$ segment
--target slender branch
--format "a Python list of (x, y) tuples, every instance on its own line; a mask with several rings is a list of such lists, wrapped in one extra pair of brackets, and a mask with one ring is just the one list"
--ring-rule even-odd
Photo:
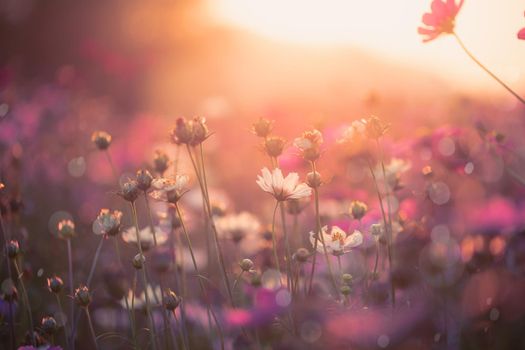
[(23, 274), (20, 270), (17, 262), (16, 259), (13, 259), (13, 264), (15, 268), (22, 291), (22, 294), (29, 320), (30, 330), (30, 336), (31, 342), (33, 346), (36, 346), (36, 343), (34, 333), (34, 327), (31, 308), (27, 292), (25, 285), (23, 281)]
[(73, 296), (74, 296), (73, 268), (72, 255), (71, 239), (67, 239), (68, 266), (69, 292), (70, 290), (70, 312), (71, 334), (70, 332), (71, 340), (71, 349), (74, 350), (75, 348), (75, 338), (74, 340), (75, 334), (75, 304)]

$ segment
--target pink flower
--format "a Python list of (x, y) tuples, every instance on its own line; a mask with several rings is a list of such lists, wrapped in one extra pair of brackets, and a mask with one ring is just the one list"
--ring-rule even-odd
[(525, 27), (523, 28), (519, 31), (517, 35), (518, 39), (525, 40)]
[(418, 27), (418, 33), (426, 37), (422, 41), (427, 42), (437, 38), (440, 34), (451, 34), (454, 32), (455, 18), (462, 6), (464, 0), (460, 0), (458, 5), (455, 0), (433, 0), (431, 7), (431, 13), (425, 13), (422, 18), (422, 21), (425, 27)]

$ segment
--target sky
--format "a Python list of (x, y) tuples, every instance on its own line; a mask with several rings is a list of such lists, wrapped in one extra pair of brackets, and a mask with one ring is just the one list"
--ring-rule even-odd
[[(466, 89), (499, 93), (506, 93), (469, 59), (451, 36), (444, 36), (424, 45), (417, 31), (423, 13), (430, 10), (430, 0), (252, 0), (211, 0), (208, 5), (212, 15), (221, 23), (248, 30), (275, 40), (310, 46), (348, 46), (364, 48), (390, 60), (430, 71)], [(456, 32), (477, 58), (509, 84), (519, 91), (521, 86), (525, 95), (525, 41), (518, 40), (516, 36), (519, 29), (525, 26), (525, 0), (466, 0), (456, 20)]]

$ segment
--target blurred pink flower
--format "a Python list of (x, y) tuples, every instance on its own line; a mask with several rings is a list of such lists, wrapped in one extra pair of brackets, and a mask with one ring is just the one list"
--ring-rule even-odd
[(519, 31), (517, 35), (518, 39), (525, 40), (525, 27), (523, 28)]
[(457, 5), (455, 0), (433, 0), (431, 7), (431, 13), (425, 13), (422, 18), (422, 22), (426, 26), (418, 28), (418, 33), (424, 36), (423, 42), (427, 42), (435, 39), (440, 35), (444, 33), (447, 34), (451, 34), (454, 32), (455, 18), (463, 4), (463, 0), (460, 0)]

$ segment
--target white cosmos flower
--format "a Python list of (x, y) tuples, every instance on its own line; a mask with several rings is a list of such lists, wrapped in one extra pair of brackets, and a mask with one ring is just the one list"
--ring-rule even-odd
[(354, 140), (364, 136), (366, 131), (366, 124), (362, 121), (364, 120), (358, 120), (353, 122), (352, 123), (352, 124), (343, 131), (343, 135), (342, 136), (338, 141), (340, 143), (352, 142)]
[(150, 194), (151, 197), (157, 200), (164, 201), (172, 203), (176, 203), (187, 191), (187, 186), (190, 178), (186, 175), (176, 175), (175, 178), (162, 178), (154, 179), (151, 184), (153, 189)]
[(247, 236), (256, 235), (260, 232), (261, 225), (258, 219), (252, 214), (248, 212), (242, 212), (238, 214), (232, 214), (216, 218), (215, 223), (218, 233), (221, 238), (231, 239), (237, 243)]
[(299, 177), (297, 173), (291, 173), (284, 177), (281, 170), (279, 168), (275, 168), (272, 173), (268, 168), (262, 168), (262, 176), (258, 175), (256, 182), (262, 190), (273, 195), (278, 201), (285, 201), (291, 199), (299, 199), (311, 196), (311, 189), (306, 183), (299, 183)]
[[(148, 226), (139, 231), (139, 235), (142, 249), (144, 250), (148, 250), (154, 245), (154, 241), (153, 232), (150, 226)], [(130, 243), (137, 243), (136, 231), (135, 227), (131, 227), (122, 232), (122, 238), (125, 242)], [(168, 237), (167, 233), (159, 226), (157, 226), (154, 228), (158, 246), (161, 245), (167, 241)]]
[[(147, 288), (149, 300), (151, 304), (156, 304), (156, 300), (159, 300), (160, 303), (162, 299), (162, 292), (160, 286), (153, 287), (148, 284)], [(134, 307), (137, 309), (141, 309), (145, 308), (146, 304), (146, 300), (144, 291), (140, 294), (136, 294), (134, 297)], [(132, 290), (129, 290), (126, 297), (125, 295), (120, 301), (120, 305), (126, 309), (126, 298), (130, 308), (132, 304), (133, 294)]]
[[(325, 244), (327, 253), (333, 254), (335, 256), (344, 254), (363, 243), (363, 236), (361, 232), (356, 230), (351, 234), (347, 236), (346, 232), (337, 226), (332, 226), (329, 231), (327, 226), (323, 226), (322, 231), (323, 239), (320, 238), (317, 244), (317, 251), (320, 253), (324, 253), (323, 240)], [(310, 241), (312, 246), (315, 246), (315, 232), (310, 232)]]

